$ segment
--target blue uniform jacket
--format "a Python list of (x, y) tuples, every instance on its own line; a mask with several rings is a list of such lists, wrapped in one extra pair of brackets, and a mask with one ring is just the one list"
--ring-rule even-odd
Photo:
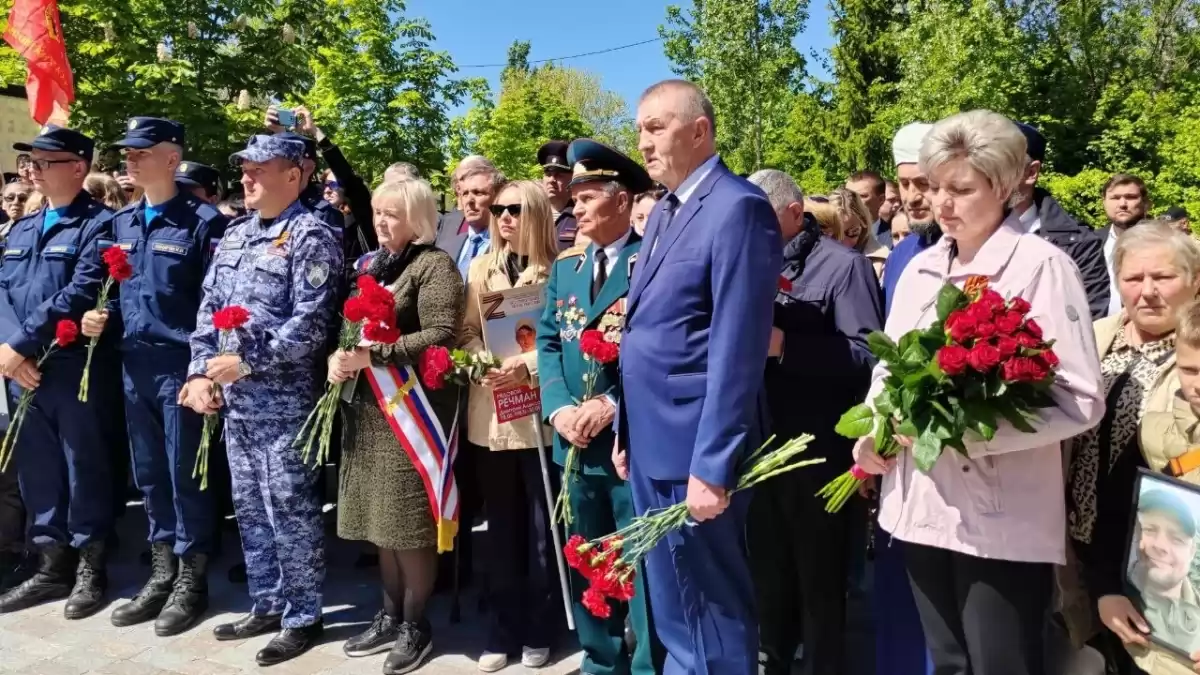
[[(203, 296), (192, 337), (189, 377), (203, 375), (207, 369), (206, 361), (221, 351), (238, 354), (253, 372), (224, 389), (228, 419), (278, 419), (306, 416), (316, 402), (331, 326), (336, 317), (343, 260), (341, 247), (330, 227), (313, 216), (298, 199), (265, 228), (257, 213), (231, 223), (219, 246), (203, 283)], [(216, 310), (235, 305), (245, 308), (250, 313), (250, 322), (230, 335), (223, 345), (211, 317)]]
[(914, 234), (908, 236), (898, 244), (888, 256), (882, 280), (882, 284), (884, 295), (885, 311), (884, 315), (885, 321), (890, 309), (895, 289), (904, 270), (912, 259), (918, 254), (938, 241), (941, 235), (939, 229), (929, 236), (922, 236)]
[(684, 481), (692, 474), (711, 484), (730, 487), (736, 482), (738, 464), (744, 452), (765, 442), (767, 418), (763, 379), (772, 325), (772, 311), (779, 278), (782, 245), (777, 216), (761, 191), (718, 162), (675, 213), (672, 223), (655, 244), (664, 215), (663, 199), (651, 214), (630, 294), (621, 354), (620, 434), (627, 440), (631, 467), (638, 473), (653, 480)]
[[(94, 308), (106, 272), (100, 257), (103, 250), (112, 244), (112, 211), (82, 190), (69, 207), (65, 215), (43, 234), (43, 211), (38, 211), (17, 221), (9, 234), (4, 251), (4, 260), (0, 268), (0, 294), (12, 308), (20, 328), (6, 337), (5, 342), (22, 355), (36, 359), (54, 341), (57, 322), (66, 318), (78, 322), (86, 311)], [(81, 340), (64, 350), (56, 350), (54, 359), (66, 354), (83, 354), (86, 340)]]
[[(584, 358), (580, 348), (580, 335), (586, 329), (602, 329), (619, 337), (624, 317), (630, 276), (639, 256), (642, 240), (632, 231), (594, 303), (591, 296), (596, 244), (570, 248), (559, 255), (551, 270), (546, 290), (546, 306), (538, 326), (538, 368), (543, 414), (548, 422), (556, 410), (581, 404), (587, 392), (585, 379), (593, 365)], [(605, 430), (596, 436), (586, 448), (579, 449), (580, 467), (584, 474), (616, 476), (611, 457), (613, 439), (612, 430)], [(599, 367), (592, 396), (614, 395), (618, 375), (617, 363)], [(569, 443), (556, 431), (553, 452), (555, 462), (564, 466)]]
[(227, 226), (227, 218), (214, 208), (188, 193), (180, 192), (174, 198), (159, 206), (160, 214), (148, 227), (145, 221), (145, 203), (140, 201), (117, 212), (113, 219), (113, 234), (116, 245), (127, 252), (135, 274), (120, 287), (119, 302), (113, 303), (123, 324), (122, 349), (132, 349), (139, 345), (188, 348), (190, 335), (195, 329), (202, 293), (202, 284), (214, 251)]

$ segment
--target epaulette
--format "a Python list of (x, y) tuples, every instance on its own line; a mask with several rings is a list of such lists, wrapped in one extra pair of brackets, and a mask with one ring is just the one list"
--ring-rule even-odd
[(203, 221), (212, 221), (224, 215), (217, 209), (208, 203), (207, 203), (197, 199), (196, 213)]
[(561, 252), (556, 259), (556, 261), (560, 261), (586, 254), (587, 245), (576, 245)]
[(136, 209), (140, 207), (140, 201), (136, 202), (133, 202), (127, 205), (116, 211), (114, 218), (122, 214), (135, 211)]

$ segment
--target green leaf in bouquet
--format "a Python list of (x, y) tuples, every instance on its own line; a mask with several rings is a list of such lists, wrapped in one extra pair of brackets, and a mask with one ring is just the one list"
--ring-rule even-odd
[(931, 359), (931, 352), (921, 345), (919, 340), (914, 339), (906, 348), (902, 349), (901, 356), (901, 360), (905, 362), (924, 369), (926, 365)]
[(1008, 390), (1008, 385), (1003, 381), (999, 375), (994, 375), (988, 378), (986, 386), (986, 395), (988, 399), (1004, 397)]
[(881, 416), (890, 416), (896, 409), (892, 390), (886, 388), (877, 395), (874, 401), (875, 411)]
[(998, 420), (995, 411), (987, 405), (973, 400), (967, 400), (962, 403), (962, 408), (965, 412), (967, 427), (988, 441), (993, 439), (998, 426)]
[(937, 315), (938, 321), (944, 323), (949, 315), (954, 311), (966, 306), (970, 301), (964, 292), (952, 284), (945, 284), (939, 292), (937, 299)]
[(880, 452), (888, 444), (893, 434), (893, 425), (892, 418), (888, 417), (876, 417), (877, 422), (874, 429), (874, 439), (876, 452)]
[(902, 356), (915, 344), (919, 343), (921, 330), (911, 330), (904, 334), (901, 338), (897, 346), (898, 350)]
[(964, 456), (968, 456), (968, 452), (964, 443), (961, 437), (957, 437), (953, 438), (947, 439), (944, 442), (947, 447), (952, 447)]
[(1031, 425), (1025, 413), (1014, 406), (1012, 402), (1004, 399), (995, 400), (994, 404), (996, 411), (1015, 428), (1025, 433), (1035, 433), (1036, 429)]
[(843, 414), (835, 428), (837, 434), (850, 438), (860, 438), (871, 434), (874, 428), (875, 413), (867, 404), (858, 404)]
[(943, 439), (931, 425), (917, 436), (912, 450), (917, 467), (922, 471), (928, 473), (936, 462), (945, 444)]
[(914, 387), (905, 386), (900, 392), (900, 407), (902, 411), (908, 415), (911, 415), (913, 408), (916, 404), (919, 395), (918, 390)]
[(936, 400), (931, 400), (930, 403), (931, 406), (940, 416), (942, 420), (933, 422), (935, 425), (943, 423), (947, 425), (951, 425), (955, 423), (955, 414), (948, 409)]
[(898, 348), (895, 342), (882, 331), (874, 331), (868, 335), (867, 342), (870, 350), (879, 360), (890, 363), (897, 360)]
[(900, 435), (914, 438), (918, 436), (920, 432), (916, 425), (911, 418), (905, 418), (895, 425), (895, 433)]

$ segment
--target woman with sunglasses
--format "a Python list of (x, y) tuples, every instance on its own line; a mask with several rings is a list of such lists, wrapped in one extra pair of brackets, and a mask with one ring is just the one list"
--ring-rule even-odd
[[(537, 450), (539, 433), (547, 446), (552, 439), (552, 429), (531, 417), (499, 424), (493, 402), (493, 391), (523, 385), (537, 386), (536, 350), (508, 358), (478, 385), (470, 387), (466, 430), (471, 444), (489, 449), (479, 461), (489, 526), (485, 542), (488, 562), (491, 615), (488, 642), (478, 664), (480, 671), (495, 672), (507, 666), (509, 655), (520, 653), (522, 665), (536, 669), (545, 665), (561, 618), (561, 606), (554, 601), (558, 583), (549, 516)], [(483, 340), (479, 297), (484, 293), (544, 283), (558, 254), (557, 235), (548, 198), (539, 183), (521, 180), (504, 186), (490, 207), (490, 250), (473, 260), (468, 271), (467, 304), (462, 343), (470, 353), (488, 349)]]

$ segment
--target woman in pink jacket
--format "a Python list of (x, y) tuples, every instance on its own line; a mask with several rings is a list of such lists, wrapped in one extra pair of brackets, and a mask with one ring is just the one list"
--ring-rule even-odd
[[(1043, 409), (1036, 433), (1023, 433), (1004, 423), (991, 441), (967, 439), (967, 456), (948, 448), (927, 474), (916, 469), (910, 449), (888, 461), (878, 457), (869, 436), (855, 445), (855, 459), (866, 471), (883, 474), (879, 526), (904, 542), (906, 564), (936, 675), (1044, 675), (1043, 631), (1053, 595), (1053, 565), (1064, 563), (1066, 543), (1063, 462), (1059, 443), (1096, 425), (1104, 410), (1101, 376), (1086, 294), (1077, 267), (1066, 253), (1026, 230), (1007, 207), (1028, 166), (1025, 137), (1011, 120), (990, 111), (972, 111), (943, 119), (924, 137), (919, 165), (931, 183), (935, 215), (945, 237), (913, 259), (901, 276), (884, 332), (895, 339), (912, 329), (928, 327), (936, 318), (935, 296), (947, 281), (961, 287), (968, 277), (985, 276), (992, 288), (1006, 297), (1021, 296), (1033, 306), (1030, 314), (1054, 343), (1061, 365), (1052, 393), (1057, 407)], [(882, 364), (876, 369), (868, 402), (880, 391), (886, 373)]]

